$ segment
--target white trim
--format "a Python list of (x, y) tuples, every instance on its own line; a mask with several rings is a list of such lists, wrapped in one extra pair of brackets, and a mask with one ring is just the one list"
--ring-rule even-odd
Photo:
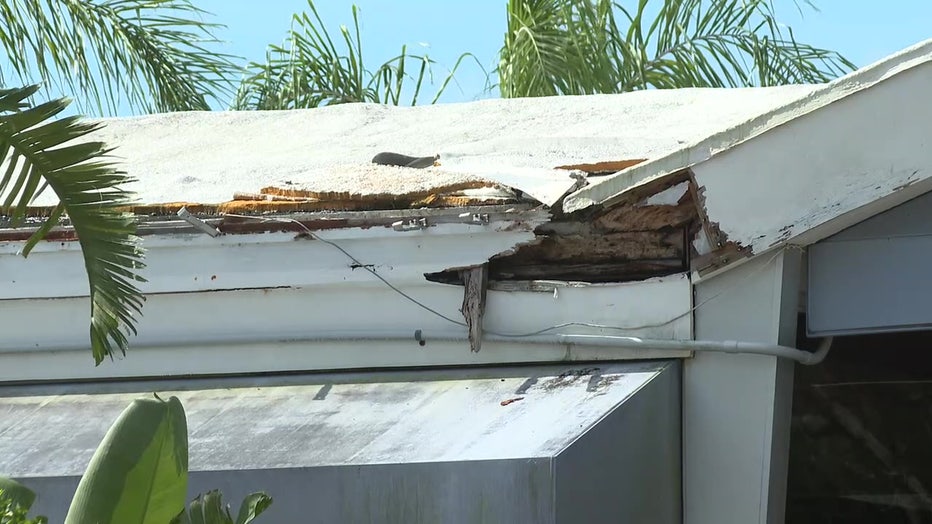
[(733, 148), (766, 132), (857, 93), (871, 88), (899, 74), (932, 61), (932, 40), (927, 40), (817, 88), (771, 111), (764, 113), (665, 155), (631, 167), (610, 176), (600, 178), (598, 182), (577, 191), (566, 197), (562, 206), (565, 212), (573, 212), (595, 205), (608, 205), (627, 191), (649, 181), (664, 177), (707, 160), (719, 153)]

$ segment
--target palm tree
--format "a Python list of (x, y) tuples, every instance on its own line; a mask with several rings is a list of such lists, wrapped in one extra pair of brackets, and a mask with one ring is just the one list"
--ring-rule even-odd
[(508, 0), (508, 26), (498, 68), (499, 86), (503, 97), (519, 97), (626, 92), (640, 89), (659, 88), (765, 86), (802, 83), (821, 83), (852, 70), (854, 65), (836, 52), (821, 49), (796, 41), (791, 29), (782, 29), (776, 18), (771, 0), (638, 0), (634, 9), (614, 0)]
[[(308, 0), (308, 11), (292, 16), (292, 26), (286, 34), (284, 46), (269, 45), (266, 63), (251, 63), (234, 99), (233, 108), (239, 110), (268, 110), (310, 108), (336, 104), (365, 102), (398, 105), (406, 103), (417, 105), (424, 83), (432, 79), (431, 66), (435, 64), (428, 56), (408, 53), (407, 46), (402, 46), (399, 54), (372, 70), (365, 68), (357, 7), (352, 5), (353, 30), (341, 25), (338, 46), (327, 30), (312, 0)], [(430, 103), (435, 103), (454, 79), (454, 74), (465, 60), (470, 59), (481, 65), (471, 53), (465, 53), (460, 56), (450, 72), (446, 74)]]
[[(97, 365), (116, 350), (126, 353), (128, 332), (135, 332), (135, 316), (144, 301), (138, 286), (143, 253), (135, 233), (135, 217), (125, 209), (133, 198), (123, 187), (132, 180), (118, 169), (105, 144), (81, 139), (100, 125), (72, 117), (56, 119), (70, 103), (64, 98), (35, 104), (40, 80), (47, 89), (71, 93), (83, 100), (80, 109), (113, 115), (123, 102), (130, 110), (146, 112), (209, 109), (208, 101), (231, 91), (230, 77), (236, 70), (230, 57), (209, 51), (217, 41), (212, 32), (217, 26), (202, 21), (203, 12), (186, 0), (0, 0), (0, 53), (4, 53), (11, 71), (6, 75), (27, 86), (0, 90), (0, 212), (7, 227), (29, 225), (35, 229), (22, 251), (25, 256), (52, 228), (67, 223), (73, 227), (83, 251), (91, 298), (90, 325), (91, 348)], [(30, 203), (48, 187), (60, 201), (40, 224), (26, 224)], [(0, 85), (10, 80), (0, 75)]]
[[(838, 53), (795, 41), (792, 30), (779, 25), (771, 0), (507, 0), (507, 29), (497, 68), (499, 94), (504, 98), (580, 94), (614, 93), (653, 88), (768, 86), (784, 84), (824, 82), (852, 70), (855, 66)], [(308, 13), (295, 15), (284, 46), (269, 45), (267, 63), (250, 65), (251, 72), (240, 88), (234, 107), (238, 109), (282, 109), (352, 102), (367, 102), (415, 105), (432, 61), (425, 57), (409, 55), (404, 52), (370, 72), (364, 65), (356, 10), (353, 6), (353, 33), (342, 27), (342, 46), (335, 46), (312, 2), (308, 0)], [(430, 102), (436, 102), (465, 58), (475, 58), (466, 53), (461, 56)], [(409, 59), (421, 64), (416, 77), (405, 66)], [(401, 94), (407, 81), (413, 83), (413, 96), (403, 99)]]

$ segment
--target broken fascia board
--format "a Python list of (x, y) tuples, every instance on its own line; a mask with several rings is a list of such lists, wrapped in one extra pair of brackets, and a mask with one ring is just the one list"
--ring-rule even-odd
[(568, 193), (579, 187), (581, 181), (586, 176), (583, 171), (555, 169), (550, 170), (535, 168), (507, 167), (492, 169), (485, 165), (465, 164), (461, 163), (453, 165), (445, 165), (444, 169), (452, 173), (461, 173), (473, 175), (525, 193), (546, 206), (552, 207)]
[[(143, 245), (147, 249), (146, 268), (140, 272), (148, 281), (138, 285), (144, 293), (174, 293), (330, 285), (360, 285), (375, 281), (375, 277), (333, 246), (310, 238), (296, 239), (298, 232), (225, 235), (215, 238), (201, 234), (144, 236)], [(424, 274), (441, 271), (450, 267), (482, 264), (495, 255), (509, 252), (524, 244), (536, 241), (535, 228), (547, 220), (548, 214), (538, 213), (535, 219), (513, 220), (495, 220), (486, 224), (439, 224), (413, 231), (398, 231), (384, 227), (358, 227), (316, 231), (316, 235), (341, 247), (363, 264), (372, 266), (395, 284), (425, 284)], [(16, 280), (0, 288), (0, 299), (53, 298), (87, 296), (88, 289), (78, 242), (41, 242), (27, 260), (18, 255), (23, 242), (0, 242), (0, 265), (7, 274), (17, 274)]]
[(704, 189), (704, 210), (709, 222), (717, 224), (724, 238), (746, 252), (760, 254), (771, 248), (788, 244), (804, 246), (851, 225), (871, 214), (881, 213), (897, 203), (926, 192), (932, 185), (932, 150), (928, 147), (927, 130), (932, 117), (932, 107), (916, 102), (927, 91), (932, 75), (932, 62), (900, 74), (896, 80), (837, 102), (821, 111), (796, 120), (692, 168), (697, 184)]
[(609, 205), (627, 192), (648, 182), (669, 176), (707, 160), (719, 153), (731, 149), (768, 131), (858, 92), (868, 89), (905, 71), (915, 68), (932, 60), (932, 40), (927, 40), (826, 84), (813, 86), (813, 90), (778, 108), (661, 157), (629, 168), (570, 194), (563, 202), (564, 212), (572, 212), (596, 205)]

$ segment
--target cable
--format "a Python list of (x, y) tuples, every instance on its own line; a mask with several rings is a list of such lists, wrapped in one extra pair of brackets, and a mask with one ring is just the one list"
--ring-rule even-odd
[(421, 308), (449, 322), (462, 327), (467, 327), (466, 323), (452, 318), (445, 315), (424, 304), (395, 286), (382, 276), (373, 268), (359, 260), (336, 243), (322, 238), (296, 219), (288, 218), (262, 217), (224, 213), (225, 216), (258, 220), (267, 222), (294, 223), (303, 228), (308, 235), (317, 240), (333, 247), (342, 253), (358, 267), (363, 268), (374, 276), (395, 292)]
[[(533, 332), (516, 334), (502, 333), (484, 329), (485, 332), (497, 336), (511, 338), (524, 338), (531, 337), (568, 327), (578, 326), (599, 329), (621, 331), (630, 331), (662, 327), (668, 325), (689, 315), (723, 294), (736, 288), (754, 276), (774, 262), (782, 252), (778, 251), (763, 264), (730, 286), (712, 295), (691, 307), (683, 313), (661, 322), (631, 326), (615, 326), (584, 322), (567, 322), (547, 327)], [(223, 213), (224, 216), (268, 222), (293, 223), (302, 228), (309, 236), (338, 250), (357, 266), (366, 270), (396, 293), (422, 309), (448, 322), (461, 327), (467, 327), (466, 323), (447, 316), (419, 301), (394, 285), (381, 275), (372, 267), (362, 262), (336, 243), (321, 237), (301, 222), (293, 218), (263, 217)], [(787, 246), (789, 248), (802, 249), (797, 246)]]

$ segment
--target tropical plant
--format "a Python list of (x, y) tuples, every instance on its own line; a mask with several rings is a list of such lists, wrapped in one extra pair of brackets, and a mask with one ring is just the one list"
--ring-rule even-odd
[[(353, 31), (341, 25), (339, 47), (328, 32), (312, 0), (308, 0), (308, 11), (294, 15), (283, 46), (269, 45), (266, 63), (251, 63), (234, 100), (233, 108), (240, 110), (256, 109), (267, 110), (308, 108), (345, 103), (368, 102), (401, 105), (408, 96), (410, 105), (418, 104), (425, 81), (432, 83), (432, 65), (436, 64), (426, 55), (409, 54), (406, 46), (401, 46), (401, 52), (372, 71), (366, 68), (364, 61), (357, 6), (352, 5)], [(445, 91), (463, 61), (471, 58), (482, 67), (472, 54), (464, 53), (458, 59), (432, 98), (430, 103), (435, 103)], [(412, 67), (417, 73), (411, 75)]]
[[(69, 222), (81, 243), (89, 284), (92, 353), (97, 364), (118, 350), (124, 354), (144, 297), (134, 283), (143, 281), (139, 274), (143, 252), (135, 235), (135, 219), (123, 210), (132, 197), (124, 188), (132, 180), (116, 168), (104, 144), (81, 139), (98, 127), (73, 117), (54, 120), (70, 104), (64, 97), (39, 104), (32, 102), (40, 84), (80, 96), (82, 109), (112, 115), (125, 103), (130, 110), (157, 111), (208, 109), (208, 101), (232, 92), (230, 79), (236, 68), (230, 57), (209, 50), (217, 41), (212, 32), (217, 26), (200, 20), (205, 13), (186, 0), (10, 0), (0, 2), (0, 60), (4, 57), (17, 81), (31, 83), (26, 87), (0, 90), (0, 214), (6, 218), (4, 226), (25, 226), (29, 205), (48, 187), (61, 202), (49, 212), (44, 222), (33, 220), (35, 231), (22, 250), (24, 257), (53, 227)], [(10, 80), (0, 75), (0, 85)]]
[[(132, 111), (157, 112), (209, 109), (209, 100), (225, 102), (233, 87), (232, 78), (239, 73), (238, 59), (216, 52), (217, 37), (213, 33), (222, 26), (204, 21), (207, 13), (193, 5), (191, 0), (5, 0), (0, 3), (0, 58), (5, 58), (20, 84), (42, 83), (77, 97), (80, 111), (101, 114), (115, 114), (124, 102)], [(0, 84), (10, 84), (7, 78), (0, 76)]]
[(106, 159), (107, 149), (101, 142), (79, 140), (100, 126), (72, 117), (52, 120), (67, 107), (67, 100), (59, 99), (30, 107), (26, 100), (38, 90), (36, 85), (24, 88), (0, 90), (0, 166), (4, 167), (0, 185), (1, 213), (9, 218), (8, 226), (19, 227), (26, 223), (29, 205), (46, 187), (55, 192), (60, 202), (34, 231), (22, 249), (22, 254), (26, 257), (39, 241), (66, 215), (81, 243), (89, 284), (91, 303), (91, 345), (95, 361), (99, 363), (116, 348), (125, 352), (127, 341), (125, 330), (134, 330), (132, 313), (140, 310), (143, 298), (134, 281), (144, 280), (135, 272), (142, 268), (142, 251), (135, 236), (135, 221), (132, 215), (121, 210), (132, 198), (122, 187), (131, 180)]
[[(186, 416), (182, 405), (175, 396), (163, 401), (157, 395), (153, 398), (137, 399), (126, 408), (111, 427), (98, 447), (80, 481), (65, 519), (65, 524), (164, 524), (170, 522), (180, 524), (248, 524), (271, 505), (272, 499), (264, 493), (250, 493), (243, 502), (236, 521), (232, 521), (218, 491), (211, 491), (194, 499), (189, 509), (185, 507), (188, 478), (188, 441)], [(9, 479), (0, 478), (0, 519), (4, 516), (3, 507), (9, 507), (10, 523), (0, 520), (0, 524), (41, 524), (43, 520), (25, 521), (25, 516), (35, 499), (35, 494), (27, 488)]]
[[(508, 0), (507, 28), (496, 71), (502, 98), (611, 93), (653, 88), (767, 86), (784, 84), (825, 82), (855, 68), (841, 54), (796, 41), (792, 30), (779, 24), (772, 0)], [(353, 31), (341, 26), (342, 46), (335, 46), (311, 0), (307, 12), (295, 15), (284, 46), (270, 45), (266, 64), (253, 63), (234, 101), (235, 109), (277, 109), (300, 108), (351, 102), (368, 102), (415, 105), (431, 61), (427, 58), (406, 54), (406, 50), (371, 72), (364, 66), (357, 8), (353, 6)], [(430, 102), (437, 102), (464, 59), (476, 57), (463, 54)], [(421, 62), (417, 77), (406, 73), (407, 59)], [(402, 100), (404, 81), (414, 81), (412, 98)]]
[(509, 0), (507, 30), (498, 68), (499, 86), (503, 97), (516, 97), (613, 93), (652, 88), (768, 86), (784, 84), (824, 82), (852, 70), (855, 66), (840, 54), (796, 41), (791, 29), (780, 28), (771, 0), (638, 0), (634, 8), (613, 0)]
[(27, 516), (36, 497), (34, 493), (24, 486), (10, 479), (0, 477), (0, 524), (47, 524), (47, 519), (41, 515), (30, 519)]
[(185, 506), (188, 475), (188, 445), (186, 417), (180, 401), (174, 396), (165, 401), (156, 397), (134, 400), (115, 421), (98, 447), (80, 481), (65, 520), (65, 524), (106, 523), (166, 523), (183, 511)]
[(191, 503), (189, 508), (183, 513), (172, 520), (171, 524), (248, 524), (255, 519), (271, 505), (272, 499), (263, 493), (251, 493), (243, 501), (234, 521), (229, 511), (229, 506), (222, 505), (222, 495), (217, 489), (197, 496)]

